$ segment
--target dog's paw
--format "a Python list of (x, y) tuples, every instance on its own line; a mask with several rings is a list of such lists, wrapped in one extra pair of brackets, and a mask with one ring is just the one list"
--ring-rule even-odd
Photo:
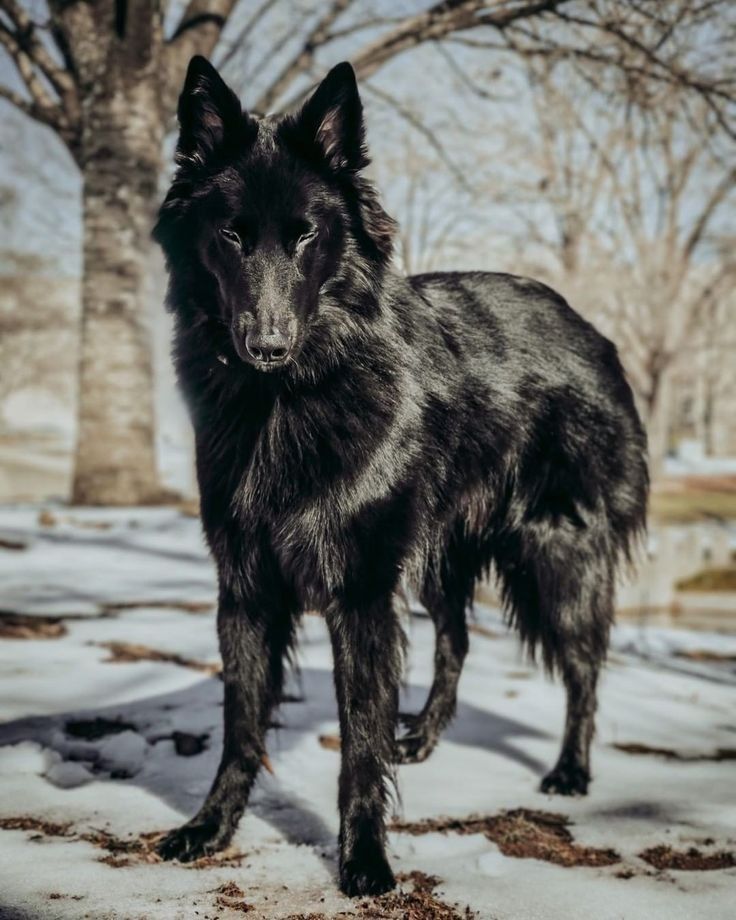
[(575, 764), (558, 765), (543, 778), (540, 785), (540, 791), (547, 794), (554, 794), (570, 796), (583, 796), (587, 794), (590, 780), (590, 773), (584, 768)]
[(200, 858), (211, 855), (225, 847), (229, 841), (231, 833), (223, 829), (219, 823), (211, 822), (195, 823), (191, 822), (169, 832), (158, 844), (156, 850), (163, 860), (177, 860), (181, 862), (191, 862)]
[(350, 897), (373, 895), (380, 895), (393, 889), (396, 884), (393, 873), (383, 853), (378, 853), (369, 858), (353, 859), (342, 862), (340, 869), (340, 887), (343, 893)]
[(401, 764), (420, 763), (427, 759), (434, 749), (438, 740), (438, 732), (428, 732), (420, 715), (400, 713), (399, 720), (406, 730), (406, 734), (396, 739), (394, 749), (394, 763)]
[(396, 740), (394, 747), (394, 762), (398, 764), (403, 764), (420, 763), (427, 759), (431, 753), (434, 747), (434, 742), (423, 735), (419, 734), (408, 734)]

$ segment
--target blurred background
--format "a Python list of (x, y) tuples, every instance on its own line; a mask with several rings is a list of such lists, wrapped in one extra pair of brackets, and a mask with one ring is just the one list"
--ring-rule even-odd
[(389, 212), (400, 222), (396, 262), (407, 273), (472, 268), (529, 274), (549, 283), (617, 344), (649, 433), (653, 487), (649, 549), (635, 581), (620, 591), (621, 615), (718, 630), (736, 627), (736, 228), (733, 217), (736, 181), (736, 6), (724, 0), (593, 0), (378, 0), (200, 0), (161, 2), (150, 0), (0, 0), (0, 503), (107, 505), (196, 504), (190, 429), (172, 377), (163, 262), (149, 240), (151, 222), (171, 175), (177, 93), (192, 53), (208, 55), (248, 106), (263, 113), (293, 107), (332, 64), (350, 58), (356, 67), (366, 111), (373, 173)]

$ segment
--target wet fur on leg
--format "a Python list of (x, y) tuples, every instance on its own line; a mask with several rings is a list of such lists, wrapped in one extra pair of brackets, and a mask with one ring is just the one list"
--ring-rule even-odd
[[(193, 820), (162, 842), (163, 857), (189, 859), (227, 843), (235, 829), (262, 761), (266, 732), (299, 615), (307, 607), (325, 612), (331, 635), (343, 745), (340, 784), (340, 886), (350, 895), (379, 893), (394, 885), (385, 850), (384, 812), (393, 759), (423, 759), (452, 715), (467, 642), (465, 611), (477, 582), (495, 568), (503, 584), (507, 612), (526, 646), (566, 681), (568, 712), (560, 761), (543, 785), (548, 792), (581, 793), (587, 788), (597, 675), (608, 644), (614, 578), (644, 527), (648, 481), (645, 437), (615, 348), (551, 289), (531, 279), (482, 271), (402, 277), (391, 266), (393, 223), (363, 173), (367, 162), (361, 104), (351, 67), (335, 67), (299, 112), (280, 118), (248, 114), (209, 63), (193, 59), (179, 105), (178, 169), (154, 232), (166, 255), (170, 278), (168, 303), (175, 316), (174, 362), (195, 430), (202, 521), (220, 581), (219, 631), (224, 666), (225, 740), (221, 764), (207, 800)], [(436, 676), (426, 706), (397, 748), (394, 738), (402, 640), (391, 602), (403, 579), (424, 599), (437, 625)]]

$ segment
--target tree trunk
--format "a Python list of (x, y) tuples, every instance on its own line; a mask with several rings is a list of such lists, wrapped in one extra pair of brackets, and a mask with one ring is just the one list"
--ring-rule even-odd
[(162, 498), (157, 471), (150, 310), (145, 297), (145, 276), (152, 218), (157, 199), (163, 129), (155, 76), (149, 71), (132, 82), (122, 74), (106, 74), (107, 80), (85, 100), (81, 166), (83, 179), (84, 258), (77, 439), (72, 500), (76, 503), (124, 505), (154, 502)]
[(663, 473), (664, 463), (670, 446), (671, 400), (669, 373), (662, 371), (652, 379), (650, 392), (646, 401), (644, 422), (647, 430), (649, 462), (650, 474), (654, 480)]

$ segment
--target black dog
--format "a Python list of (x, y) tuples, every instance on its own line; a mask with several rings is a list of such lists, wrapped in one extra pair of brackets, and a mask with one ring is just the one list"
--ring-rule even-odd
[[(169, 303), (176, 316), (175, 361), (195, 427), (202, 521), (219, 573), (218, 625), (224, 669), (224, 750), (214, 785), (196, 817), (163, 840), (161, 855), (187, 861), (224, 846), (233, 835), (264, 755), (264, 740), (300, 612), (307, 606), (323, 611), (331, 636), (343, 748), (339, 790), (341, 888), (350, 895), (384, 892), (395, 884), (384, 850), (384, 808), (392, 763), (425, 759), (453, 712), (467, 641), (465, 614), (477, 581), (494, 566), (503, 586), (508, 613), (530, 651), (540, 648), (547, 669), (559, 669), (569, 694), (565, 735), (558, 763), (541, 784), (545, 792), (586, 793), (599, 668), (606, 654), (616, 573), (644, 526), (648, 482), (645, 438), (615, 348), (545, 285), (523, 278), (489, 272), (402, 277), (390, 267), (394, 225), (361, 172), (367, 164), (362, 111), (353, 71), (347, 63), (333, 69), (298, 114), (279, 118), (244, 114), (236, 97), (204, 58), (192, 60), (179, 106), (178, 170), (154, 233), (166, 252), (170, 275)], [(426, 704), (403, 738), (394, 740), (404, 641), (393, 603), (402, 578), (416, 591), (436, 623), (435, 679)]]

